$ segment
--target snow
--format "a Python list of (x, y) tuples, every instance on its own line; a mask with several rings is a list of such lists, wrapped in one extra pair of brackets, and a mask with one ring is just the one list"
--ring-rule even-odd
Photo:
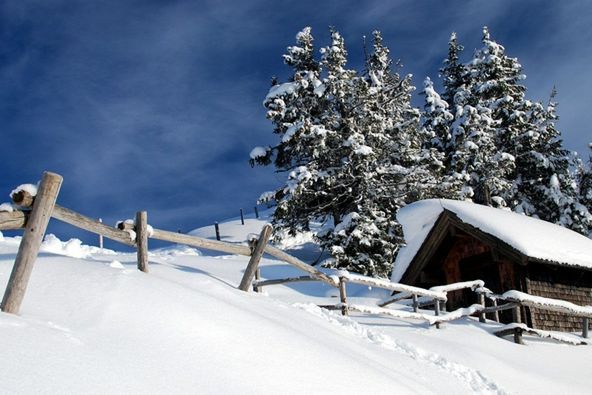
[(254, 148), (253, 148), (250, 153), (250, 158), (252, 159), (256, 159), (260, 157), (265, 157), (267, 154), (267, 149), (264, 147), (258, 146)]
[[(433, 312), (421, 309), (416, 320), (407, 306), (392, 304), (389, 318), (352, 312), (349, 317), (318, 308), (316, 304), (336, 304), (339, 290), (316, 281), (265, 287), (265, 294), (245, 293), (236, 289), (249, 257), (221, 254), (177, 245), (149, 251), (150, 274), (137, 271), (135, 253), (112, 252), (72, 241), (62, 242), (53, 237), (46, 243), (54, 247), (53, 253), (42, 252), (36, 262), (20, 315), (0, 313), (1, 393), (151, 393), (249, 394), (306, 393), (423, 393), (488, 394), (587, 393), (592, 380), (587, 373), (592, 363), (592, 348), (561, 345), (546, 339), (531, 340), (524, 334), (528, 347), (491, 335), (503, 326), (493, 323), (479, 324), (475, 318), (462, 318), (442, 325), (440, 331), (426, 324), (424, 317), (434, 318)], [(220, 222), (223, 240), (245, 244), (249, 234), (258, 233), (271, 214), (264, 211), (259, 219), (247, 215), (243, 226), (238, 218)], [(376, 302), (389, 293), (375, 288), (347, 283), (348, 302), (360, 309), (375, 309)], [(6, 286), (20, 238), (6, 237), (0, 244), (0, 286)], [(264, 257), (261, 268), (262, 279), (299, 276), (305, 274), (286, 264)], [(290, 251), (302, 259), (316, 254), (308, 243), (296, 249), (297, 239)], [(214, 238), (214, 227), (210, 225), (191, 233)], [(440, 314), (438, 321), (467, 311)], [(77, 251), (86, 253), (84, 258), (67, 257)]]
[(285, 143), (289, 142), (298, 131), (302, 128), (303, 124), (301, 123), (296, 123), (288, 127), (282, 138), (282, 142)]
[(7, 202), (0, 204), (0, 212), (13, 212), (14, 210), (14, 209), (11, 203), (5, 203)]
[(358, 155), (367, 156), (373, 154), (373, 151), (371, 147), (365, 145), (361, 145), (361, 146), (355, 149), (354, 152), (354, 153)]
[(566, 265), (592, 269), (592, 240), (573, 231), (551, 223), (505, 210), (479, 205), (473, 203), (443, 199), (428, 199), (411, 204), (401, 209), (397, 217), (402, 226), (407, 243), (401, 250), (395, 261), (391, 278), (394, 283), (400, 281), (409, 264), (419, 249), (441, 213), (446, 209), (456, 214), (460, 220), (477, 228), (505, 242), (522, 253), (532, 258), (554, 264)]
[(578, 345), (585, 344), (581, 338), (576, 337), (572, 335), (568, 335), (536, 329), (530, 328), (526, 325), (522, 323), (512, 323), (504, 326), (499, 329), (499, 331), (508, 330), (518, 328), (522, 329), (523, 331), (527, 331), (532, 333), (542, 338), (546, 338), (555, 340), (574, 345)]
[(528, 306), (545, 308), (544, 309), (567, 313), (579, 316), (592, 317), (592, 306), (581, 306), (565, 301), (547, 298), (528, 294), (514, 290), (505, 292), (502, 296), (502, 298), (507, 300), (518, 301), (523, 304)]
[(433, 291), (446, 292), (450, 292), (463, 289), (467, 289), (469, 288), (473, 290), (479, 288), (484, 287), (484, 282), (481, 280), (475, 280), (471, 281), (468, 281), (449, 284), (441, 286), (434, 286), (429, 289)]
[(265, 99), (265, 102), (276, 98), (280, 96), (292, 94), (297, 90), (298, 86), (297, 82), (288, 82), (273, 86), (269, 91)]
[(13, 195), (21, 191), (29, 192), (28, 193), (34, 198), (37, 194), (37, 185), (31, 184), (21, 184), (13, 190), (11, 191), (10, 195), (11, 199)]

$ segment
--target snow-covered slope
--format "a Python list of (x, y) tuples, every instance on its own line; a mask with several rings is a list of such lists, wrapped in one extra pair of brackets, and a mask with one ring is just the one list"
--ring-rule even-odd
[[(481, 325), (470, 319), (446, 325), (439, 331), (424, 324), (356, 315), (349, 318), (316, 307), (314, 303), (335, 303), (336, 291), (316, 283), (268, 287), (264, 294), (244, 293), (236, 289), (247, 262), (245, 257), (203, 253), (187, 247), (178, 246), (152, 251), (150, 257), (150, 274), (135, 270), (135, 255), (101, 250), (50, 239), (37, 261), (20, 316), (0, 313), (0, 393), (265, 393), (356, 393), (587, 393), (592, 380), (586, 372), (592, 364), (592, 348), (567, 346), (540, 340), (530, 340), (528, 346), (520, 346), (489, 334), (495, 324)], [(19, 241), (0, 237), (0, 291), (5, 289)], [(253, 219), (245, 225), (226, 223), (220, 226), (237, 241), (246, 239), (246, 233), (258, 231), (262, 223)], [(280, 262), (264, 259), (262, 270), (263, 277), (273, 278), (300, 273)], [(350, 293), (355, 303), (372, 303), (385, 294), (353, 286)]]

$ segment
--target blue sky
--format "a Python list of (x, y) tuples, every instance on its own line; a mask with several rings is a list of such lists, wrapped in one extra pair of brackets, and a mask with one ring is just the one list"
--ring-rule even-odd
[[(351, 56), (350, 67), (357, 68), (362, 58), (362, 36), (380, 29), (393, 57), (403, 60), (403, 73), (412, 73), (417, 87), (427, 75), (436, 80), (451, 31), (457, 31), (467, 59), (480, 44), (482, 26), (488, 25), (493, 37), (524, 65), (529, 98), (546, 101), (554, 84), (558, 88), (560, 127), (567, 147), (587, 157), (586, 144), (592, 140), (592, 75), (592, 2), (584, 1), (307, 1), (151, 1), (113, 0), (98, 1), (22, 0), (0, 3), (0, 193), (7, 195), (13, 187), (24, 182), (36, 182), (43, 170), (52, 170), (65, 176), (58, 203), (110, 223), (133, 216), (137, 210), (146, 209), (153, 226), (184, 231), (236, 215), (241, 207), (250, 212), (260, 192), (274, 188), (280, 181), (271, 168), (249, 168), (248, 155), (253, 146), (276, 143), (262, 103), (274, 74), (284, 81), (289, 71), (280, 58), (301, 27), (312, 26), (318, 47), (328, 44), (328, 26), (333, 26), (343, 34)], [(62, 239), (77, 234), (66, 227), (52, 228)]]

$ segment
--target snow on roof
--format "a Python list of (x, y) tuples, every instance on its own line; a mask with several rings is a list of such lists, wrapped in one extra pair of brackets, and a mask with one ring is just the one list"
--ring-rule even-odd
[(503, 241), (523, 254), (529, 257), (558, 264), (582, 267), (592, 269), (592, 240), (573, 231), (551, 223), (509, 211), (475, 204), (468, 202), (440, 199), (430, 199), (413, 203), (401, 209), (396, 217), (402, 225), (407, 244), (399, 253), (395, 261), (391, 281), (398, 282), (402, 278), (410, 263), (417, 253), (440, 215), (445, 210), (453, 212), (462, 221), (477, 228), (486, 233)]

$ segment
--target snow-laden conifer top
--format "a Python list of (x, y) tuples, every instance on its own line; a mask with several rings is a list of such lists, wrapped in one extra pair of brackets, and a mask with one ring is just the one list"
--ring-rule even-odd
[(479, 205), (473, 203), (443, 199), (430, 199), (413, 203), (400, 210), (397, 217), (403, 227), (407, 246), (401, 249), (395, 262), (391, 281), (399, 282), (414, 256), (418, 252), (437, 219), (445, 209), (456, 214), (460, 220), (481, 230), (501, 240), (527, 256), (552, 263), (575, 266), (592, 269), (592, 240), (573, 231), (551, 223), (505, 210)]

